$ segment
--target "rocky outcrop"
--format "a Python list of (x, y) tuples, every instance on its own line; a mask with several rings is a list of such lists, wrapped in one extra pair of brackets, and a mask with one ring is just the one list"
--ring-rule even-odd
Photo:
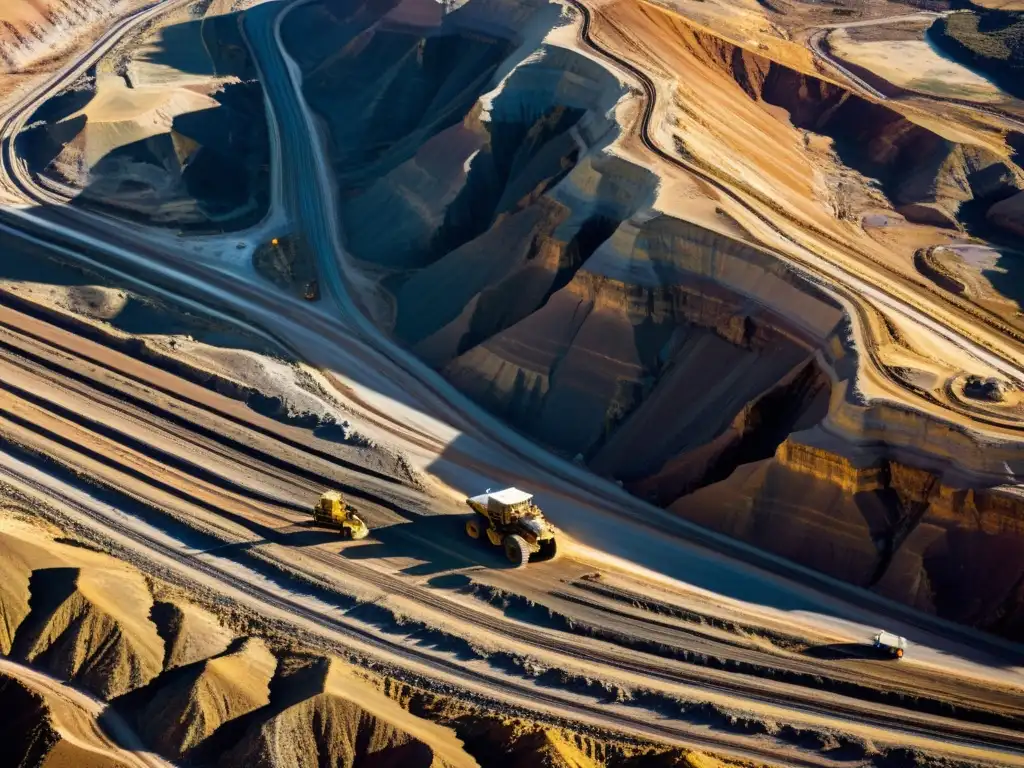
[[(892, 107), (863, 98), (837, 85), (806, 74), (722, 40), (714, 35), (694, 28), (691, 39), (709, 65), (727, 71), (751, 98), (785, 110), (794, 126), (831, 137), (842, 162), (868, 176), (879, 179), (896, 209), (910, 221), (945, 227), (959, 227), (968, 218), (983, 213), (994, 204), (1024, 189), (1024, 172), (1013, 161), (987, 148), (944, 137), (934, 129), (918, 125)], [(973, 212), (964, 205), (976, 201)]]
[(796, 434), (783, 443), (773, 458), (737, 468), (730, 477), (673, 503), (670, 509), (690, 519), (844, 580), (870, 588), (886, 596), (938, 615), (1019, 639), (1024, 637), (1024, 564), (1013, 555), (1024, 543), (1024, 496), (1009, 488), (966, 488), (939, 469), (925, 470), (889, 457), (884, 446), (862, 448), (846, 447), (816, 431)]
[[(632, 483), (658, 497), (663, 485), (681, 490), (701, 484), (712, 466), (726, 452), (737, 449), (741, 434), (751, 434), (759, 412), (751, 403), (788, 378), (800, 379), (810, 362), (815, 334), (826, 334), (839, 319), (839, 311), (754, 252), (699, 228), (665, 216), (627, 223), (602, 245), (569, 284), (534, 314), (448, 363), (442, 370), (453, 383), (516, 425), (570, 456), (581, 454), (596, 471)], [(828, 394), (828, 380), (818, 379), (806, 394), (772, 415), (787, 423), (810, 411), (811, 421), (824, 415)], [(803, 328), (782, 319), (782, 306), (802, 307)], [(767, 455), (774, 453), (775, 441), (766, 436)], [(742, 291), (757, 286), (757, 294)], [(779, 441), (789, 432), (778, 430)]]
[(1024, 238), (1024, 192), (1019, 193), (992, 206), (987, 213), (988, 221), (1003, 230)]

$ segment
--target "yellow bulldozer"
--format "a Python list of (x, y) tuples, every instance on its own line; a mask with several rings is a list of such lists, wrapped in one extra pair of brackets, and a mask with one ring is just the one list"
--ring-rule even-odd
[(355, 540), (363, 539), (368, 535), (369, 529), (365, 522), (348, 506), (342, 494), (337, 491), (326, 491), (321, 497), (312, 511), (314, 523), (328, 527), (339, 529), (344, 538)]
[(509, 561), (516, 567), (523, 567), (530, 561), (549, 560), (555, 556), (557, 549), (555, 529), (545, 518), (543, 512), (534, 504), (532, 495), (515, 488), (507, 488), (497, 492), (487, 492), (467, 499), (466, 503), (477, 514), (466, 522), (465, 530), (469, 537), (478, 540), (484, 537), (494, 546), (502, 546)]

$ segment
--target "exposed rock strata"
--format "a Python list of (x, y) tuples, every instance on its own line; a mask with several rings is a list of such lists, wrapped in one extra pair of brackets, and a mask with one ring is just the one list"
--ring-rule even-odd
[[(659, 179), (612, 150), (619, 128), (611, 108), (626, 94), (622, 84), (600, 63), (544, 39), (555, 21), (548, 3), (475, 0), (449, 11), (419, 0), (371, 7), (355, 0), (320, 0), (291, 13), (284, 35), (305, 73), (307, 98), (330, 127), (332, 164), (341, 190), (339, 214), (350, 254), (393, 296), (393, 315), (386, 329), (468, 395), (548, 447), (697, 522), (930, 611), (1012, 634), (1018, 631), (1015, 560), (1002, 554), (1016, 536), (1008, 522), (993, 538), (971, 537), (972, 519), (995, 491), (980, 491), (940, 509), (933, 495), (982, 485), (1004, 459), (988, 455), (970, 435), (884, 403), (865, 405), (856, 391), (858, 350), (850, 343), (848, 322), (838, 304), (775, 258), (746, 244), (734, 222), (674, 218), (654, 209)], [(829, 136), (842, 162), (879, 180), (895, 206), (911, 219), (960, 228), (1024, 186), (1024, 175), (1013, 161), (985, 148), (940, 136), (890, 108), (750, 52), (673, 16), (672, 49), (686, 60), (685, 76), (710, 80), (739, 116), (752, 115), (798, 144), (803, 131)], [(854, 490), (841, 473), (823, 476), (800, 470), (791, 434), (805, 435), (823, 422), (840, 435), (825, 452), (844, 457), (858, 440), (871, 446), (876, 488)], [(974, 566), (977, 556), (1007, 559), (1001, 572), (970, 587), (949, 575)], [(940, 436), (931, 458), (958, 469), (916, 474), (924, 441)], [(656, 29), (669, 14), (646, 4), (639, 13)], [(787, 190), (814, 182), (776, 169)], [(705, 135), (709, 148), (729, 142)], [(750, 187), (768, 200), (770, 187)], [(910, 487), (935, 480), (915, 496)]]
[(730, 477), (671, 504), (671, 509), (697, 522), (923, 610), (1020, 639), (1024, 636), (1024, 563), (1015, 555), (1024, 545), (1024, 496), (1005, 488), (974, 489), (943, 477), (941, 469), (924, 470), (888, 457), (883, 447), (847, 449), (845, 454), (819, 431), (798, 433), (782, 444), (774, 458), (738, 467)]
[[(789, 426), (823, 416), (829, 382), (814, 372), (813, 352), (842, 316), (830, 301), (770, 260), (714, 231), (652, 212), (658, 182), (651, 173), (602, 150), (619, 130), (609, 111), (626, 91), (607, 69), (573, 51), (539, 42), (554, 23), (557, 9), (546, 3), (469, 3), (446, 15), (415, 2), (372, 10), (357, 3), (325, 2), (307, 5), (290, 15), (284, 35), (307, 74), (307, 96), (332, 127), (332, 161), (343, 192), (340, 215), (353, 257), (384, 277), (395, 299), (393, 333), (465, 392), (568, 457), (580, 455), (598, 471), (622, 479), (642, 479), (672, 459), (681, 464), (671, 481), (678, 487), (699, 486), (724, 454), (738, 451), (768, 457)], [(751, 404), (788, 380), (814, 380), (772, 428), (749, 429)], [(398, 67), (419, 83), (410, 115), (392, 116), (382, 134), (375, 129), (398, 101), (381, 97), (392, 92)], [(709, 392), (705, 382), (719, 372), (724, 382)], [(499, 23), (510, 17), (519, 22), (516, 34)], [(664, 432), (656, 440), (645, 434), (654, 423)], [(305, 34), (314, 34), (317, 44), (296, 43)], [(480, 19), (492, 20), (481, 38)]]
[(1024, 172), (1014, 161), (987, 148), (943, 136), (937, 129), (920, 126), (892, 107), (863, 98), (842, 87), (798, 71), (756, 53), (743, 49), (701, 29), (678, 23), (695, 54), (711, 67), (727, 72), (749, 97), (772, 107), (782, 107), (795, 127), (831, 137), (841, 161), (865, 175), (879, 179), (896, 209), (910, 221), (955, 228), (975, 216), (982, 217), (988, 208), (1024, 189)]

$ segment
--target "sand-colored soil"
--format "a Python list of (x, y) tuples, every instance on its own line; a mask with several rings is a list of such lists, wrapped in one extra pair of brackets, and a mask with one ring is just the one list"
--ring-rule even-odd
[(99, 32), (103, 23), (142, 7), (147, 3), (142, 0), (19, 0), (6, 3), (0, 9), (0, 67), (9, 70), (21, 69), (69, 48)]
[(4, 745), (4, 760), (7, 765), (34, 766), (41, 768), (122, 768), (144, 764), (125, 750), (117, 747), (110, 738), (104, 735), (96, 720), (98, 709), (76, 692), (27, 669), (0, 661), (0, 704), (5, 714), (0, 730)]
[[(368, 764), (398, 768), (474, 768), (498, 764), (512, 768), (678, 768), (725, 768), (728, 764), (697, 752), (615, 742), (476, 710), (473, 706), (427, 695), (350, 666), (336, 658), (300, 651), (290, 639), (273, 630), (274, 645), (255, 637), (239, 638), (208, 610), (180, 598), (180, 591), (154, 584), (160, 595), (154, 615), (162, 616), (172, 604), (176, 610), (174, 647), (196, 649), (228, 638), (230, 649), (177, 667), (171, 659), (155, 679), (117, 698), (110, 706), (34, 669), (0, 659), (0, 701), (10, 714), (0, 731), (6, 737), (7, 753), (21, 764), (57, 768), (164, 768), (167, 764), (158, 756), (231, 766), (355, 766)], [(0, 512), (3, 545), (0, 561), (7, 562), (20, 555), (30, 569), (79, 552), (87, 568), (118, 569), (129, 579), (138, 577), (138, 571), (60, 534), (58, 530), (24, 515), (24, 507)], [(431, 719), (412, 714), (407, 707), (417, 701)], [(81, 630), (90, 638), (95, 625), (84, 624)], [(108, 664), (97, 669), (117, 674)]]
[(829, 41), (834, 54), (841, 59), (865, 68), (895, 85), (939, 97), (962, 99), (984, 103), (1003, 102), (1007, 97), (999, 87), (987, 79), (964, 66), (943, 56), (925, 40), (912, 40), (861, 42), (853, 40), (846, 30), (840, 29), (830, 33)]
[(179, 758), (208, 737), (225, 723), (267, 705), (270, 701), (269, 684), (274, 675), (276, 659), (259, 639), (247, 639), (235, 650), (187, 665), (162, 679), (145, 691), (145, 703), (133, 698), (133, 707), (138, 706), (137, 720), (141, 736), (162, 754)]
[(164, 668), (168, 670), (193, 664), (219, 655), (227, 650), (232, 640), (232, 636), (212, 613), (181, 599), (156, 600), (151, 614), (165, 644)]
[(9, 623), (20, 617), (10, 651), (11, 656), (37, 665), (59, 678), (72, 680), (108, 700), (148, 681), (158, 674), (163, 664), (163, 643), (148, 616), (153, 603), (145, 580), (136, 572), (126, 568), (110, 558), (82, 548), (52, 542), (29, 526), (7, 519), (0, 534), (0, 561), (19, 564), (13, 583), (24, 583), (22, 595), (31, 597), (31, 609), (22, 616), (18, 604), (6, 618)]
[(475, 768), (477, 762), (467, 755), (452, 732), (415, 717), (360, 679), (338, 661), (314, 658), (299, 661), (284, 672), (276, 698), (282, 702), (271, 715), (253, 727), (224, 759), (223, 765), (268, 768), (282, 764), (310, 768), (322, 765), (353, 766), (361, 764), (416, 768)]
[(266, 179), (260, 179), (258, 155), (265, 151), (265, 125), (260, 96), (234, 16), (219, 14), (213, 6), (204, 7), (199, 17), (183, 6), (127, 38), (99, 60), (95, 68), (72, 88), (43, 105), (38, 114), (48, 125), (22, 132), (18, 143), (53, 200), (87, 200), (154, 223), (207, 226), (212, 222), (255, 219), (264, 201)]
[[(76, 544), (38, 522), (0, 511), (0, 558), (13, 576), (7, 592), (18, 592), (17, 583), (31, 584), (32, 611), (23, 617), (18, 602), (0, 604), (4, 620), (16, 632), (15, 657), (24, 645), (28, 663), (110, 698), (126, 693), (114, 704), (149, 747), (174, 760), (206, 740), (225, 723), (272, 705), (231, 750), (240, 765), (345, 765), (371, 758), (381, 765), (476, 766), (451, 731), (411, 715), (339, 661), (322, 658), (293, 662), (278, 674), (278, 657), (258, 638), (237, 641), (226, 651), (192, 661), (173, 654), (213, 647), (232, 636), (211, 614), (196, 605), (173, 599), (178, 615), (167, 662), (145, 655), (148, 649), (163, 655), (163, 643), (149, 619), (153, 599), (140, 573), (107, 555)], [(136, 765), (130, 751), (125, 762), (96, 720), (101, 705), (72, 691), (68, 700), (59, 699), (61, 684), (38, 675), (19, 684), (17, 665), (0, 664), (0, 700), (22, 715), (7, 730), (31, 765), (99, 767)], [(58, 604), (48, 598), (55, 572), (73, 567), (79, 593)]]

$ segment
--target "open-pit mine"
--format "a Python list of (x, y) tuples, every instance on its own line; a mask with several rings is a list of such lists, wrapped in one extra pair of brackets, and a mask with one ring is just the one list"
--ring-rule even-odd
[(1020, 0), (18, 0), (0, 6), (0, 687), (4, 765), (115, 768), (132, 766), (594, 768), (1024, 766), (1024, 282), (1024, 23)]

